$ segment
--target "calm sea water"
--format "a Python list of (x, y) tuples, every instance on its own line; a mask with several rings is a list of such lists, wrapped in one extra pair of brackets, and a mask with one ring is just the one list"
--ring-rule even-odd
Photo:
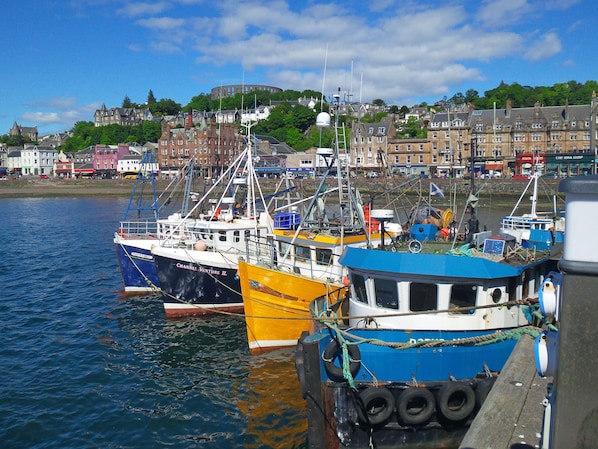
[(2, 221), (2, 254), (0, 258), (0, 285), (3, 289), (0, 304), (0, 440), (5, 448), (150, 448), (161, 447), (196, 448), (205, 446), (223, 448), (296, 448), (304, 446), (306, 438), (305, 403), (301, 396), (294, 368), (293, 348), (256, 357), (248, 354), (244, 323), (240, 318), (222, 317), (166, 320), (159, 296), (124, 298), (120, 293), (122, 286), (112, 237), (129, 199), (105, 198), (43, 199), (1, 199), (0, 206)]

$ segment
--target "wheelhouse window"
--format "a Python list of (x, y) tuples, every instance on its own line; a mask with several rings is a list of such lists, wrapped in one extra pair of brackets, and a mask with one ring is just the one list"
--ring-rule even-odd
[(310, 248), (308, 247), (300, 246), (296, 246), (295, 249), (295, 256), (297, 260), (306, 262), (310, 260)]
[(477, 285), (473, 284), (454, 284), (451, 289), (451, 294), (449, 302), (449, 309), (459, 308), (464, 310), (451, 311), (451, 313), (462, 314), (471, 314), (475, 312), (474, 308), (476, 304), (477, 290)]
[(436, 284), (415, 283), (414, 282), (410, 284), (410, 311), (416, 312), (421, 311), (434, 310), (438, 308), (438, 296), (437, 292), (438, 288)]
[(316, 261), (318, 265), (330, 265), (332, 260), (332, 250), (330, 249), (325, 249), (317, 248), (316, 251)]
[(399, 305), (398, 298), (397, 284), (395, 280), (381, 279), (374, 279), (374, 288), (376, 301), (376, 305), (383, 308), (398, 309)]
[(367, 295), (366, 288), (365, 279), (362, 275), (352, 274), (352, 283), (354, 291), (356, 301), (364, 303), (367, 303)]

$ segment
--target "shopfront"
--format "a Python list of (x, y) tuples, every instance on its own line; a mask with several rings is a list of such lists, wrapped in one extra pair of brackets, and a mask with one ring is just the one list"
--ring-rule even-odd
[(594, 155), (587, 153), (574, 153), (572, 154), (546, 154), (546, 168), (545, 175), (550, 177), (561, 178), (584, 175), (588, 175), (592, 173), (592, 165), (594, 161)]

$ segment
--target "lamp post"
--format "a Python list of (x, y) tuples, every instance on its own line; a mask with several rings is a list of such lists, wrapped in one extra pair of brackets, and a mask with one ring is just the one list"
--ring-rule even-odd
[(596, 109), (598, 108), (598, 104), (595, 91), (592, 91), (592, 97), (590, 107), (590, 153), (593, 154), (593, 161), (591, 170), (592, 174), (598, 174), (597, 165), (597, 159), (598, 155), (596, 151), (595, 135), (596, 115)]
[(475, 180), (475, 152), (477, 149), (477, 136), (476, 134), (472, 134), (470, 148), (471, 146), (470, 167), (470, 173), (471, 183), (472, 187), (473, 187)]

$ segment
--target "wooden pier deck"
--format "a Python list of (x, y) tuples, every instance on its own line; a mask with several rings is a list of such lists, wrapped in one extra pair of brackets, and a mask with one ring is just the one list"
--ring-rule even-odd
[(543, 379), (538, 376), (535, 365), (534, 356), (534, 339), (528, 336), (522, 336), (495, 383), (487, 398), (461, 443), (458, 449), (515, 449), (540, 448), (544, 407), (542, 403), (547, 393), (547, 387), (551, 379)]

